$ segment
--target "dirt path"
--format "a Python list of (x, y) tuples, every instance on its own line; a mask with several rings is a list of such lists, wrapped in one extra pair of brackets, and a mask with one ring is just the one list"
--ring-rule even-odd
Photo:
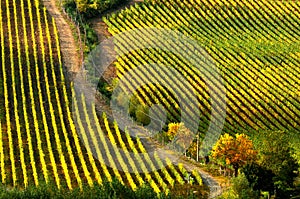
[[(135, 122), (125, 119), (126, 117), (123, 113), (114, 111), (112, 112), (109, 106), (102, 100), (100, 96), (96, 101), (96, 106), (97, 110), (100, 114), (105, 111), (107, 116), (111, 123), (112, 122), (115, 121), (114, 115), (118, 117), (118, 124), (121, 129), (128, 128), (132, 136), (138, 136), (141, 140), (143, 144), (147, 151), (151, 151), (163, 148), (163, 146), (156, 140), (152, 138), (150, 133), (142, 126), (138, 126)], [(171, 150), (164, 148), (164, 153), (160, 153), (159, 156), (162, 160), (169, 159), (171, 160), (173, 164), (177, 165), (178, 163), (182, 163), (189, 173), (194, 170), (198, 171), (203, 179), (203, 183), (209, 187), (210, 192), (208, 197), (209, 199), (219, 197), (222, 193), (222, 186), (226, 187), (224, 184), (224, 179), (219, 179), (214, 177), (200, 167), (199, 163), (194, 160), (190, 160), (183, 156), (178, 156), (178, 154)]]
[[(178, 156), (173, 155), (171, 150), (168, 157), (172, 161), (176, 160), (175, 164), (182, 163), (187, 170), (191, 172), (193, 170), (197, 170), (200, 174), (203, 180), (203, 183), (208, 186), (210, 191), (209, 198), (215, 198), (222, 194), (222, 188), (218, 180), (200, 168), (196, 163), (192, 163), (184, 158), (180, 157), (178, 160)], [(111, 35), (108, 31), (108, 27), (103, 21), (101, 16), (91, 19), (92, 28), (97, 32), (98, 38), (100, 42), (111, 36)], [(100, 112), (105, 111), (109, 119), (114, 120), (112, 113), (109, 108), (104, 101), (98, 98), (98, 103), (96, 103), (97, 108)], [(147, 146), (146, 148), (160, 147), (156, 141), (152, 139), (145, 139), (141, 138), (142, 142)], [(109, 14), (109, 13), (118, 11), (133, 4), (138, 2), (142, 2), (142, 0), (132, 0), (127, 4), (121, 6), (115, 10), (109, 11), (104, 14)], [(144, 127), (137, 127), (136, 132), (130, 134), (134, 134), (140, 137), (147, 137), (148, 133), (142, 130)], [(122, 122), (118, 125), (131, 126), (133, 123), (126, 121)], [(108, 71), (112, 71), (109, 68)], [(124, 118), (123, 116), (119, 118)]]
[[(59, 30), (61, 46), (63, 57), (64, 66), (68, 68), (68, 71), (73, 72), (78, 72), (80, 68), (80, 61), (79, 56), (76, 50), (77, 47), (70, 28), (64, 17), (57, 8), (54, 0), (42, 0), (47, 9), (51, 15), (55, 18), (58, 29)], [(203, 180), (203, 183), (209, 187), (210, 191), (209, 198), (214, 198), (222, 194), (222, 189), (218, 180), (213, 177), (208, 173), (202, 170), (196, 163), (192, 163), (181, 156), (178, 160), (178, 157), (171, 150), (168, 157), (172, 161), (176, 160), (176, 163), (182, 163), (188, 171), (197, 170), (200, 174)], [(92, 19), (91, 22), (92, 26), (97, 34), (100, 42), (112, 35), (108, 32), (106, 24), (103, 21), (101, 16)], [(109, 107), (103, 98), (102, 100), (100, 95), (96, 102), (96, 106), (99, 112), (106, 112), (108, 117), (112, 120), (114, 119), (111, 112)], [(141, 138), (145, 145), (150, 148), (156, 147), (160, 147), (158, 143), (152, 139), (147, 139)], [(142, 2), (144, 0), (131, 0), (125, 5), (121, 5), (120, 7), (103, 14), (107, 14), (111, 12), (115, 12), (131, 5), (138, 2)], [(144, 130), (143, 126), (136, 129), (136, 134), (141, 137), (145, 136), (146, 138), (149, 134)], [(124, 121), (123, 125), (127, 126), (131, 126), (132, 124)], [(115, 74), (109, 74), (113, 76)]]
[(47, 9), (51, 16), (55, 19), (59, 34), (60, 40), (61, 49), (63, 57), (63, 61), (64, 67), (68, 68), (68, 72), (75, 72), (79, 70), (81, 66), (81, 62), (79, 58), (79, 55), (77, 51), (77, 46), (70, 27), (68, 23), (65, 18), (66, 18), (59, 10), (56, 5), (56, 0), (42, 0), (42, 2)]
[(202, 178), (204, 184), (208, 186), (210, 191), (209, 198), (215, 198), (221, 195), (222, 193), (222, 188), (220, 184), (220, 182), (218, 182), (218, 180), (202, 169), (196, 164), (198, 163), (191, 163), (190, 161), (183, 157), (181, 157), (178, 162), (183, 164), (188, 171), (190, 171), (195, 170), (199, 172)]
[(101, 16), (104, 16), (108, 14), (117, 12), (136, 3), (139, 3), (144, 1), (142, 0), (130, 0), (125, 4), (121, 5), (114, 9), (110, 10), (107, 11), (100, 16), (94, 18), (90, 21), (92, 25), (93, 29), (94, 29), (98, 36), (98, 38), (100, 42), (107, 38), (108, 37), (112, 35), (108, 32), (108, 30), (107, 25), (104, 23)]
[[(172, 162), (172, 163), (176, 165), (180, 163), (182, 163), (188, 172), (192, 172), (194, 170), (198, 171), (202, 177), (203, 183), (209, 187), (210, 192), (208, 197), (209, 199), (219, 197), (222, 193), (222, 189), (221, 185), (223, 184), (222, 181), (214, 177), (210, 174), (202, 169), (201, 168), (198, 161), (197, 163), (195, 160), (189, 159), (187, 159), (184, 155), (178, 156), (178, 154), (171, 150), (166, 149), (164, 153), (160, 153), (159, 155), (162, 160), (169, 158)], [(158, 148), (162, 147), (160, 143), (157, 141), (151, 138), (146, 138), (148, 139), (140, 139), (150, 148)]]

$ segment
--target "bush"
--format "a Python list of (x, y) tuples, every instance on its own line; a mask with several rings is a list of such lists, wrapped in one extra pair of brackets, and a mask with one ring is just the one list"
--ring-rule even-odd
[(77, 4), (77, 8), (81, 15), (85, 18), (90, 18), (103, 13), (108, 10), (115, 7), (128, 1), (129, 0), (65, 0), (64, 3), (66, 5), (72, 5)]
[(63, 194), (58, 190), (54, 184), (50, 184), (40, 183), (39, 186), (30, 186), (27, 188), (23, 190), (17, 189), (18, 188), (9, 189), (8, 187), (2, 186), (1, 185), (0, 192), (0, 198), (11, 198), (16, 199), (20, 198), (21, 199), (26, 198), (35, 199), (44, 198), (42, 199), (59, 198), (57, 197)]
[(84, 52), (85, 54), (86, 55), (92, 51), (98, 44), (98, 38), (96, 33), (91, 27), (89, 23), (88, 24), (89, 19), (103, 13), (108, 10), (126, 2), (128, 1), (126, 0), (63, 0), (63, 6), (66, 12), (73, 20), (79, 24), (80, 30), (82, 34), (86, 33), (86, 38), (82, 38), (82, 40), (86, 39)]
[[(80, 31), (82, 36), (81, 40), (85, 40), (85, 46), (84, 51), (85, 55), (86, 55), (94, 49), (98, 44), (98, 38), (96, 32), (92, 29), (90, 25), (87, 21), (87, 19), (85, 16), (78, 12), (76, 4), (77, 3), (73, 0), (67, 0), (63, 2), (63, 6), (66, 12), (73, 20), (79, 24)], [(86, 36), (86, 38), (83, 37)]]
[(259, 193), (258, 191), (254, 191), (250, 185), (250, 184), (247, 179), (244, 173), (243, 173), (239, 175), (239, 176), (232, 179), (232, 188), (234, 192), (238, 194), (239, 198), (244, 199), (252, 199), (259, 198)]
[(157, 195), (148, 185), (138, 188), (135, 192), (126, 186), (121, 184), (118, 180), (113, 180), (112, 182), (104, 181), (102, 185), (97, 184), (95, 183), (93, 187), (87, 186), (89, 185), (84, 185), (82, 191), (78, 187), (71, 190), (66, 189), (68, 188), (62, 188), (59, 190), (54, 184), (50, 184), (40, 183), (39, 186), (30, 186), (23, 190), (15, 188), (10, 189), (1, 184), (0, 189), (0, 198), (17, 199), (49, 199), (55, 198), (74, 199), (83, 199), (87, 198), (91, 199), (95, 198), (108, 199), (127, 199), (152, 198), (170, 198), (170, 196), (163, 195)]
[(252, 163), (245, 166), (242, 170), (243, 174), (244, 173), (250, 184), (253, 188), (255, 190), (267, 191), (273, 194), (274, 188), (273, 179), (275, 176), (272, 172), (272, 171), (265, 168), (264, 168), (256, 163)]
[(157, 195), (150, 186), (148, 186), (144, 185), (144, 186), (138, 189), (137, 189), (135, 193), (137, 198), (141, 198), (148, 199), (156, 198), (157, 196)]
[(239, 176), (235, 177), (231, 180), (232, 185), (230, 189), (224, 192), (220, 198), (229, 199), (227, 198), (234, 199), (258, 199), (259, 197), (259, 191), (254, 191), (250, 185), (244, 173), (241, 173)]
[(98, 37), (95, 31), (94, 32), (94, 28), (93, 30), (88, 23), (84, 23), (82, 26), (83, 30), (85, 30), (86, 36), (86, 44), (85, 48), (84, 53), (86, 53), (86, 54), (90, 52), (94, 49), (95, 49), (98, 44)]
[(142, 124), (143, 125), (148, 125), (151, 121), (150, 117), (148, 116), (149, 114), (149, 108), (145, 106), (141, 105), (138, 105), (136, 109), (136, 114), (135, 112), (136, 117), (136, 120), (137, 122)]

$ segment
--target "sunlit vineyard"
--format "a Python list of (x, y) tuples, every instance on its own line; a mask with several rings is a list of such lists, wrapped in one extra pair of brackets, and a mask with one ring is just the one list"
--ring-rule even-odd
[[(196, 41), (210, 56), (223, 77), (226, 90), (226, 98), (216, 103), (216, 110), (222, 110), (221, 103), (226, 102), (226, 115), (223, 133), (244, 133), (253, 137), (263, 131), (281, 131), (290, 133), (291, 146), (296, 149), (295, 155), (300, 163), (299, 137), (297, 133), (300, 123), (300, 88), (298, 63), (300, 63), (300, 1), (242, 0), (219, 0), (215, 1), (203, 0), (151, 0), (138, 3), (102, 18), (113, 36), (126, 31), (142, 28), (157, 28), (140, 35), (114, 38), (115, 51), (121, 54), (114, 62), (117, 80), (123, 81), (125, 87), (134, 94), (130, 99), (114, 95), (111, 100), (122, 109), (125, 103), (129, 102), (129, 114), (141, 124), (149, 123), (149, 107), (159, 103), (166, 111), (166, 121), (152, 122), (152, 128), (166, 130), (168, 124), (182, 122), (183, 112), (187, 114), (187, 125), (197, 121), (199, 136), (203, 139), (211, 121), (212, 101), (208, 86), (202, 73), (192, 62), (195, 56), (191, 54), (191, 61), (173, 52), (156, 48), (141, 48), (128, 52), (143, 43), (159, 36), (158, 29), (175, 30)], [(45, 183), (54, 185), (59, 189), (82, 189), (86, 185), (92, 187), (96, 184), (117, 181), (133, 190), (148, 184), (158, 194), (167, 194), (179, 187), (191, 187), (200, 190), (204, 187), (200, 173), (182, 164), (175, 164), (173, 159), (163, 158), (155, 151), (151, 157), (147, 142), (140, 137), (133, 137), (129, 128), (123, 128), (105, 109), (99, 110), (96, 102), (87, 103), (88, 96), (76, 89), (75, 83), (68, 79), (67, 67), (62, 62), (69, 57), (63, 57), (58, 29), (55, 20), (48, 12), (40, 0), (0, 0), (0, 64), (0, 182), (5, 186), (20, 189)], [(182, 51), (198, 53), (192, 46), (176, 38), (178, 43), (169, 43), (163, 40), (156, 42), (165, 49), (183, 47)], [(183, 93), (186, 100), (196, 94), (200, 114), (198, 122), (195, 116), (196, 111), (192, 103), (182, 107), (176, 93)], [(140, 68), (153, 63), (158, 64), (161, 69), (149, 68)], [(163, 115), (163, 109), (155, 109), (154, 115)], [(220, 86), (217, 82), (213, 82), (216, 90)], [(177, 73), (169, 73), (171, 67)], [(167, 164), (164, 168), (159, 166)]]
[[(144, 184), (149, 184), (156, 193), (168, 193), (176, 184), (183, 185), (187, 183), (185, 179), (188, 171), (182, 166), (173, 165), (168, 159), (168, 166), (157, 171), (149, 173), (146, 169), (144, 173), (137, 173), (122, 172), (114, 168), (109, 167), (102, 163), (104, 158), (109, 159), (111, 165), (120, 164), (125, 172), (127, 167), (136, 168), (145, 168), (160, 164), (162, 160), (157, 155), (155, 159), (149, 159), (145, 155), (139, 165), (129, 157), (123, 157), (116, 151), (111, 151), (107, 146), (106, 140), (123, 149), (133, 152), (137, 156), (141, 153), (148, 154), (140, 139), (131, 137), (129, 133), (120, 130), (116, 122), (112, 123), (108, 120), (105, 114), (99, 116), (93, 104), (92, 109), (88, 109), (83, 95), (77, 98), (72, 83), (67, 80), (67, 74), (63, 65), (58, 32), (55, 21), (48, 13), (39, 0), (22, 0), (18, 1), (4, 0), (0, 2), (0, 34), (1, 56), (0, 97), (0, 117), (1, 121), (0, 136), (0, 178), (2, 184), (13, 187), (22, 188), (32, 185), (38, 186), (41, 182), (53, 183), (59, 188), (65, 187), (71, 189), (87, 184), (91, 186), (95, 183), (101, 184), (106, 180), (111, 181), (115, 178), (123, 184), (128, 186), (134, 190)], [(194, 185), (202, 185), (202, 180), (198, 172), (194, 171), (191, 174), (194, 180)], [(96, 124), (96, 129), (91, 128), (91, 124)], [(91, 153), (94, 148), (97, 154)], [(80, 138), (78, 132), (83, 136)], [(129, 162), (128, 166), (125, 162)]]
[[(136, 4), (115, 14), (104, 18), (113, 36), (124, 31), (139, 28), (153, 27), (176, 30), (196, 40), (206, 51), (220, 70), (225, 82), (227, 107), (225, 124), (223, 132), (252, 134), (251, 132), (263, 130), (283, 130), (295, 133), (299, 127), (299, 101), (299, 72), (298, 68), (299, 60), (299, 22), (300, 18), (299, 7), (299, 1), (246, 1), (220, 0), (216, 1), (196, 0), (172, 1), (162, 0), (160, 1), (150, 1), (140, 4)], [(158, 79), (165, 75), (164, 79), (173, 79), (178, 89), (187, 94), (196, 92), (198, 97), (201, 116), (199, 131), (203, 133), (207, 130), (210, 119), (211, 110), (210, 97), (201, 73), (187, 60), (175, 53), (154, 49), (141, 49), (126, 54), (118, 59), (115, 64), (118, 71), (118, 78), (123, 79), (128, 71), (149, 63), (159, 63), (165, 66), (173, 66), (195, 90), (187, 91), (184, 84), (180, 81), (176, 81), (176, 77), (166, 75), (167, 68), (162, 67), (160, 71), (142, 71), (135, 70), (134, 78), (127, 80), (127, 89), (133, 88), (145, 79)], [(171, 92), (167, 88), (149, 84), (135, 92), (138, 103), (146, 106), (161, 103), (168, 112), (168, 122), (178, 122), (181, 114), (178, 103)], [(151, 38), (160, 33), (149, 32), (144, 35), (138, 35), (128, 38), (116, 40), (116, 50), (120, 53), (127, 52), (128, 48), (132, 49), (146, 38)]]

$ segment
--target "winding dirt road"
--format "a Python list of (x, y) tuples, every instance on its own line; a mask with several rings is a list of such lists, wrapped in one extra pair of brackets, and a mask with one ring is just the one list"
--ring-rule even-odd
[[(81, 66), (81, 62), (77, 50), (77, 46), (70, 27), (67, 21), (65, 16), (60, 12), (56, 5), (56, 0), (42, 0), (49, 13), (53, 16), (56, 22), (58, 29), (60, 37), (61, 50), (63, 55), (63, 59), (64, 67), (66, 67), (69, 72), (76, 72), (80, 71)], [(216, 179), (208, 173), (204, 171), (196, 164), (191, 163), (183, 158), (173, 155), (170, 150), (170, 155), (174, 161), (178, 163), (181, 162), (188, 171), (197, 170), (200, 174), (203, 180), (203, 183), (209, 187), (210, 191), (209, 198), (215, 198), (222, 194), (222, 189), (217, 179)], [(106, 38), (110, 36), (106, 25), (103, 21), (101, 17), (97, 17), (91, 21), (94, 28), (98, 36), (100, 42)], [(113, 119), (111, 114), (110, 109), (107, 104), (103, 100), (99, 100), (97, 106), (99, 111), (105, 111), (110, 119)], [(134, 4), (143, 0), (131, 0), (125, 5), (123, 5), (118, 8), (114, 10), (108, 11), (107, 15), (110, 12), (114, 12)], [(151, 147), (157, 146), (157, 144), (154, 140), (150, 139), (145, 139), (145, 144)], [(141, 133), (143, 127), (138, 128), (139, 134), (148, 134), (146, 133)], [(126, 122), (122, 123), (127, 125)]]
[[(209, 196), (209, 198), (215, 198), (221, 195), (222, 193), (222, 188), (219, 183), (217, 179), (216, 179), (208, 173), (202, 170), (197, 164), (193, 164), (183, 158), (178, 158), (177, 156), (173, 155), (171, 151), (170, 150), (170, 155), (167, 156), (169, 157), (172, 162), (172, 158), (175, 162), (173, 163), (182, 163), (189, 172), (193, 170), (197, 170), (200, 174), (203, 180), (203, 183), (208, 186), (210, 191)], [(91, 20), (91, 23), (98, 36), (98, 38), (100, 42), (112, 35), (108, 32), (108, 28), (107, 25), (103, 22), (102, 17), (98, 17)], [(138, 2), (142, 2), (142, 0), (130, 0), (127, 5), (123, 5), (116, 9), (108, 12), (104, 14), (107, 14), (112, 13), (130, 6)], [(110, 108), (105, 106), (105, 102), (104, 102), (98, 98), (98, 108), (102, 110), (110, 110)], [(154, 145), (157, 145), (154, 140), (150, 139), (145, 140), (141, 139), (145, 144), (150, 146), (151, 147), (148, 147), (153, 149)], [(140, 127), (135, 134), (138, 135), (145, 135), (148, 133), (141, 133), (143, 127)], [(114, 119), (110, 111), (106, 111), (106, 113), (110, 113), (111, 114), (106, 114), (111, 118), (109, 119), (114, 120)], [(130, 121), (128, 124), (125, 120), (123, 124), (130, 125)], [(174, 156), (173, 158), (171, 157)]]

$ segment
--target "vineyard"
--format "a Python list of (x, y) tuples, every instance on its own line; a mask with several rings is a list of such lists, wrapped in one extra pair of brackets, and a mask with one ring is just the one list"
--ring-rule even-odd
[[(58, 32), (54, 19), (49, 15), (39, 0), (23, 0), (17, 1), (5, 0), (0, 3), (1, 68), (0, 95), (0, 116), (1, 120), (0, 137), (0, 157), (1, 183), (11, 187), (23, 188), (32, 185), (37, 186), (43, 182), (53, 183), (59, 188), (65, 187), (71, 190), (76, 187), (81, 187), (86, 184), (92, 186), (96, 183), (101, 184), (106, 180), (111, 181), (115, 179), (134, 190), (146, 183), (150, 185), (156, 193), (168, 193), (170, 189), (176, 185), (183, 185), (187, 183), (185, 179), (188, 172), (183, 165), (173, 165), (170, 159), (168, 166), (155, 172), (133, 173), (120, 171), (102, 164), (104, 158), (109, 159), (111, 165), (118, 164), (126, 171), (126, 167), (138, 167), (145, 168), (160, 164), (162, 160), (158, 157), (152, 160), (144, 154), (139, 166), (128, 157), (123, 157), (119, 154), (110, 150), (107, 146), (107, 140), (125, 150), (131, 151), (138, 156), (147, 152), (140, 139), (131, 137), (129, 133), (119, 130), (118, 124), (109, 122), (105, 114), (98, 115), (93, 104), (93, 109), (87, 109), (83, 95), (75, 98), (75, 91), (72, 85), (67, 79), (63, 65)], [(202, 185), (202, 180), (198, 172), (194, 171), (191, 175), (194, 180), (193, 185)], [(89, 128), (91, 123), (96, 124), (96, 129)], [(91, 153), (93, 148), (96, 152), (96, 156)], [(72, 110), (72, 102), (75, 108)], [(88, 110), (94, 110), (88, 114)], [(125, 164), (125, 160), (131, 164)], [(83, 136), (79, 137), (78, 132)]]
[[(103, 19), (107, 24), (112, 35), (117, 35), (125, 31), (150, 27), (175, 30), (192, 38), (200, 44), (213, 60), (215, 65), (221, 72), (226, 90), (226, 118), (223, 132), (252, 134), (251, 132), (263, 130), (283, 130), (295, 133), (299, 128), (299, 71), (297, 67), (299, 63), (299, 33), (297, 24), (299, 23), (299, 1), (235, 1), (228, 0), (211, 1), (202, 0), (200, 1), (163, 1), (148, 1), (142, 4), (136, 4), (117, 13)], [(178, 89), (186, 94), (197, 93), (201, 115), (199, 130), (202, 134), (207, 131), (210, 119), (211, 109), (211, 101), (207, 87), (201, 73), (191, 62), (178, 54), (162, 50), (150, 49), (133, 50), (129, 54), (127, 49), (133, 49), (146, 38), (155, 38), (159, 32), (152, 31), (146, 32), (142, 35), (132, 35), (128, 38), (115, 38), (116, 50), (122, 55), (115, 64), (118, 71), (117, 76), (126, 83), (127, 89), (132, 89), (147, 79), (150, 83), (136, 91), (134, 91), (137, 103), (147, 107), (159, 103), (168, 111), (168, 122), (179, 122), (181, 112), (178, 101), (173, 97), (174, 93), (169, 88), (153, 85), (151, 82), (165, 79), (175, 84)], [(172, 66), (185, 79), (183, 84), (176, 75), (168, 76), (167, 67), (160, 67), (161, 71), (133, 70), (149, 63), (158, 63), (164, 66)], [(133, 78), (126, 80), (128, 71), (134, 71)], [(187, 90), (185, 81), (192, 85), (193, 90)], [(178, 45), (184, 45), (179, 42), (165, 46), (171, 45), (174, 49)], [(193, 109), (188, 109), (191, 118), (193, 118)]]
[[(249, 135), (265, 130), (280, 130), (290, 132), (292, 136), (299, 130), (300, 120), (300, 89), (298, 64), (300, 63), (300, 42), (299, 26), (300, 22), (299, 1), (220, 0), (216, 1), (200, 0), (152, 0), (135, 4), (118, 12), (103, 18), (111, 34), (115, 36), (125, 31), (153, 27), (152, 31), (147, 31), (142, 35), (132, 35), (126, 38), (118, 37), (114, 40), (116, 50), (120, 55), (114, 63), (117, 71), (117, 79), (123, 82), (123, 86), (134, 94), (130, 99), (129, 114), (141, 123), (148, 123), (138, 117), (141, 113), (148, 112), (152, 105), (161, 104), (167, 113), (163, 128), (161, 122), (152, 123), (154, 129), (166, 128), (167, 123), (180, 123), (182, 114), (186, 114), (187, 125), (199, 122), (198, 131), (203, 139), (211, 121), (212, 100), (203, 73), (191, 64), (196, 60), (188, 60), (176, 53), (154, 48), (140, 49), (128, 52), (146, 41), (160, 34), (154, 30), (164, 29), (177, 31), (199, 43), (220, 71), (226, 90), (226, 99), (219, 99), (226, 104), (226, 116), (222, 133), (244, 133)], [(111, 121), (109, 115), (103, 111), (97, 111), (95, 103), (87, 103), (86, 96), (74, 88), (74, 83), (69, 80), (62, 60), (68, 58), (62, 56), (58, 29), (55, 21), (39, 0), (1, 0), (0, 5), (0, 42), (1, 46), (0, 91), (0, 180), (3, 185), (22, 189), (31, 185), (38, 186), (43, 183), (53, 183), (59, 189), (66, 188), (70, 190), (87, 185), (93, 187), (95, 183), (100, 185), (107, 180), (111, 183), (114, 179), (134, 190), (147, 184), (158, 194), (163, 193), (167, 194), (176, 187), (193, 186), (194, 190), (203, 188), (202, 178), (197, 170), (190, 171), (182, 164), (174, 164), (172, 159), (163, 159), (156, 152), (150, 158), (148, 149), (142, 138), (134, 137), (116, 121)], [(199, 114), (190, 103), (183, 107), (175, 94), (183, 93), (187, 99), (196, 95)], [(160, 46), (175, 49), (184, 45), (187, 52), (193, 52), (194, 48), (181, 42), (171, 43), (162, 40), (158, 42)], [(122, 108), (125, 100), (121, 93), (111, 100)], [(163, 66), (158, 70), (150, 67), (138, 68), (153, 63)], [(154, 115), (164, 115), (163, 109), (154, 109)], [(222, 104), (216, 103), (216, 110), (222, 110)], [(291, 140), (297, 148), (298, 139)], [(216, 89), (220, 86), (217, 82), (213, 82)], [(118, 149), (129, 152), (122, 153)], [(166, 167), (158, 167), (166, 163)], [(170, 70), (177, 71), (171, 74)]]

